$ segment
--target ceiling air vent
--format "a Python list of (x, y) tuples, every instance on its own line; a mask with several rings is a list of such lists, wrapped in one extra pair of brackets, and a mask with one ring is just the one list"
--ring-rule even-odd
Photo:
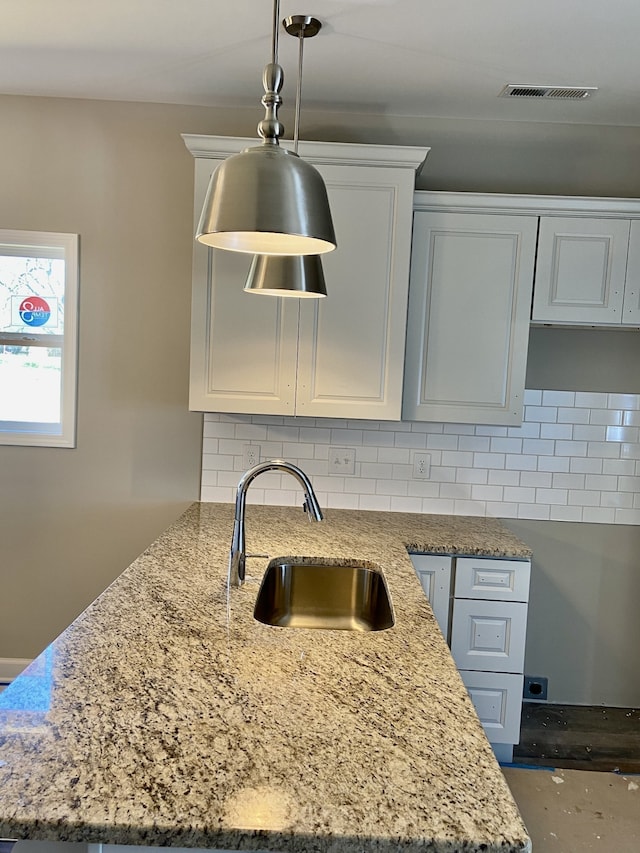
[(597, 91), (597, 87), (551, 86), (539, 86), (508, 84), (500, 92), (499, 97), (510, 98), (535, 98), (558, 99), (583, 100), (590, 97)]

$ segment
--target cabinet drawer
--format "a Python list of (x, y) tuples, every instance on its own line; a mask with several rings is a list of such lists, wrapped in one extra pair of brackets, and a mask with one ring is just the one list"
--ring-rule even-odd
[(530, 561), (471, 558), (456, 559), (455, 598), (486, 599), (504, 601), (528, 601), (530, 573)]
[(520, 726), (522, 702), (523, 675), (514, 674), (470, 671), (462, 670), (460, 674), (482, 724), (489, 741), (493, 743), (518, 743), (520, 739)]
[(454, 603), (451, 639), (451, 653), (459, 670), (487, 670), (500, 672), (523, 673), (527, 611), (527, 604), (520, 602), (500, 602), (466, 599), (455, 599)]

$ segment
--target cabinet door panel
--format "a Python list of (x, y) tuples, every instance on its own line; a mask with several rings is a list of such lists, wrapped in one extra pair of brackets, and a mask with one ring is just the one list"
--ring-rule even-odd
[(534, 322), (585, 324), (619, 324), (621, 320), (627, 261), (627, 253), (630, 222), (625, 220), (583, 218), (541, 217), (532, 318)]
[(636, 220), (631, 223), (629, 245), (628, 261), (623, 313), (623, 325), (640, 326), (640, 221)]
[(413, 171), (361, 166), (356, 170), (335, 166), (320, 166), (327, 185), (338, 241), (338, 250), (321, 256), (329, 298), (317, 301), (306, 300), (301, 306), (300, 319), (297, 411), (301, 414), (334, 417), (400, 420), (405, 329), (409, 268), (412, 194), (415, 176)]
[[(190, 409), (202, 411), (279, 414), (293, 414), (295, 401), (296, 357), (298, 314), (298, 301), (247, 293), (243, 290), (252, 255), (210, 249), (196, 242), (194, 249), (192, 314)], [(196, 164), (196, 212), (200, 210), (210, 171), (216, 162), (209, 160)], [(198, 169), (208, 172), (198, 178)]]
[(458, 599), (454, 599), (453, 620), (451, 636), (451, 649), (452, 655), (459, 669), (478, 670), (489, 670), (503, 672), (522, 673), (523, 668), (526, 632), (527, 603)]
[(468, 423), (516, 424), (521, 422), (537, 222), (536, 217), (443, 213), (417, 211), (414, 216), (414, 226), (405, 372), (404, 418), (411, 420), (437, 420)]
[(430, 604), (445, 640), (449, 640), (449, 619), (451, 576), (452, 562), (451, 557), (447, 556), (420, 554), (411, 554), (410, 557), (423, 589)]
[(466, 671), (462, 670), (460, 674), (488, 738), (491, 743), (504, 743), (517, 744), (520, 739), (520, 726), (522, 702), (523, 676), (518, 674)]

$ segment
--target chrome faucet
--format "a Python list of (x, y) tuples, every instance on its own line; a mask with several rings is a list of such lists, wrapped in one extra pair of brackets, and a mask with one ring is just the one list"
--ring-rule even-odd
[(315, 521), (323, 521), (323, 515), (308, 476), (294, 464), (278, 459), (260, 463), (246, 471), (242, 476), (238, 484), (236, 496), (234, 525), (229, 562), (229, 584), (238, 587), (243, 585), (245, 578), (245, 517), (246, 495), (249, 486), (257, 476), (266, 471), (279, 470), (289, 473), (297, 479), (305, 492), (303, 510), (308, 513), (309, 519)]

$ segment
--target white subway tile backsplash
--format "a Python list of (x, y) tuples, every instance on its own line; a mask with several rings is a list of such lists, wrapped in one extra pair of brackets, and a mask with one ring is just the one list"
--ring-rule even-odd
[(556, 406), (575, 407), (575, 392), (567, 391), (544, 390), (542, 393), (542, 404), (545, 406)]
[(507, 436), (515, 438), (539, 438), (541, 431), (541, 424), (534, 422), (523, 422), (521, 426), (515, 427), (507, 427)]
[(520, 487), (504, 487), (504, 500), (508, 502), (525, 503), (534, 503), (536, 498), (536, 492), (535, 488), (518, 486)]
[(558, 423), (546, 423), (540, 425), (540, 439), (555, 439), (570, 440), (579, 437), (574, 435), (574, 427), (572, 424)]
[(526, 455), (508, 454), (506, 457), (506, 468), (521, 471), (531, 470), (532, 471), (536, 470), (538, 466), (538, 456)]
[(634, 476), (620, 476), (618, 479), (618, 488), (620, 491), (640, 493), (640, 477)]
[(399, 432), (395, 434), (395, 446), (400, 448), (419, 449), (426, 449), (426, 434), (414, 432)]
[(458, 436), (441, 434), (431, 434), (427, 435), (426, 444), (426, 449), (453, 450), (458, 450)]
[(608, 398), (607, 406), (613, 409), (617, 408), (631, 410), (640, 410), (640, 395), (636, 394), (629, 394), (609, 393)]
[(553, 456), (556, 451), (556, 443), (554, 440), (544, 439), (526, 439), (523, 441), (522, 452), (525, 454), (530, 454), (548, 456)]
[(636, 471), (636, 463), (634, 460), (626, 459), (607, 459), (602, 461), (602, 474), (629, 475), (633, 476)]
[(583, 441), (605, 441), (606, 437), (606, 426), (602, 425), (584, 424), (577, 424), (573, 426), (573, 439)]
[(606, 441), (637, 443), (639, 431), (637, 427), (619, 426), (608, 426), (606, 429)]
[(509, 453), (518, 454), (522, 452), (523, 446), (523, 442), (521, 438), (505, 437), (495, 437), (491, 439), (490, 448), (490, 452), (505, 453)]
[(555, 521), (559, 521), (578, 522), (582, 521), (582, 507), (558, 505), (553, 505), (550, 510), (550, 520)]
[(488, 484), (491, 484), (507, 486), (516, 486), (520, 484), (522, 474), (519, 471), (503, 470), (496, 469), (498, 470), (489, 470)]
[(488, 501), (485, 503), (487, 516), (503, 518), (517, 518), (518, 505), (514, 503), (509, 503), (501, 501)]
[(550, 488), (552, 485), (552, 472), (530, 471), (520, 473), (520, 486), (539, 488)]
[(584, 441), (575, 441), (577, 440), (568, 441), (558, 440), (555, 444), (555, 452), (557, 456), (567, 456), (572, 457), (576, 456), (583, 457), (587, 455), (588, 442)]
[(464, 467), (473, 467), (473, 453), (469, 451), (443, 451), (442, 456), (442, 462), (443, 466)]
[(541, 423), (553, 423), (557, 422), (557, 417), (558, 411), (557, 407), (549, 406), (525, 406), (525, 419), (528, 421), (537, 421)]
[(554, 473), (552, 476), (552, 486), (555, 488), (569, 489), (576, 490), (585, 488), (585, 474), (571, 473)]
[(504, 469), (506, 465), (506, 455), (501, 453), (494, 453), (476, 452), (474, 455), (474, 466), (481, 467), (485, 467), (489, 469)]
[[(260, 444), (261, 460), (282, 457), (298, 463), (310, 475), (322, 505), (332, 507), (574, 521), (640, 525), (640, 395), (532, 390), (525, 392), (525, 420), (520, 427), (409, 422), (373, 421), (207, 413), (204, 417), (201, 500), (232, 502), (243, 467), (243, 448), (248, 443)], [(288, 477), (271, 471), (247, 492), (249, 503), (300, 504), (301, 494)], [(329, 445), (354, 448), (356, 456), (355, 475), (346, 477), (328, 474)], [(413, 478), (413, 455), (424, 450), (431, 456), (430, 477), (425, 480)]]
[(359, 509), (375, 511), (390, 511), (391, 505), (391, 496), (375, 495), (361, 495), (359, 502)]
[(615, 523), (615, 515), (617, 511), (616, 509), (604, 507), (593, 507), (585, 506), (582, 511), (582, 521), (586, 523), (604, 523), (611, 524)]
[(602, 473), (603, 461), (601, 458), (576, 458), (578, 457), (570, 459), (570, 467), (569, 469), (571, 473), (594, 474)]
[(588, 442), (586, 455), (590, 457), (609, 458), (619, 458), (621, 454), (621, 449), (622, 445), (614, 442)]
[(552, 457), (538, 457), (538, 470), (541, 471), (556, 473), (557, 472), (568, 472), (570, 469), (570, 464), (571, 460), (567, 457)]
[(590, 409), (567, 408), (559, 407), (557, 419), (558, 423), (581, 424), (588, 424), (590, 417)]
[(591, 474), (586, 474), (585, 487), (588, 490), (613, 491), (617, 489), (618, 485), (618, 477), (613, 475)]
[(536, 502), (539, 503), (553, 505), (566, 505), (568, 501), (568, 490), (564, 489), (554, 488), (544, 489), (546, 488), (538, 488), (536, 491)]
[(576, 392), (575, 397), (575, 408), (606, 408), (608, 404), (607, 394), (599, 392)]
[(590, 424), (611, 425), (620, 425), (622, 422), (622, 410), (596, 409), (591, 409), (590, 418)]
[(410, 451), (405, 448), (393, 448), (381, 447), (378, 452), (378, 461), (382, 463), (409, 464), (410, 460)]
[(542, 390), (526, 389), (524, 393), (524, 405), (532, 405), (534, 406), (541, 405), (543, 392)]

